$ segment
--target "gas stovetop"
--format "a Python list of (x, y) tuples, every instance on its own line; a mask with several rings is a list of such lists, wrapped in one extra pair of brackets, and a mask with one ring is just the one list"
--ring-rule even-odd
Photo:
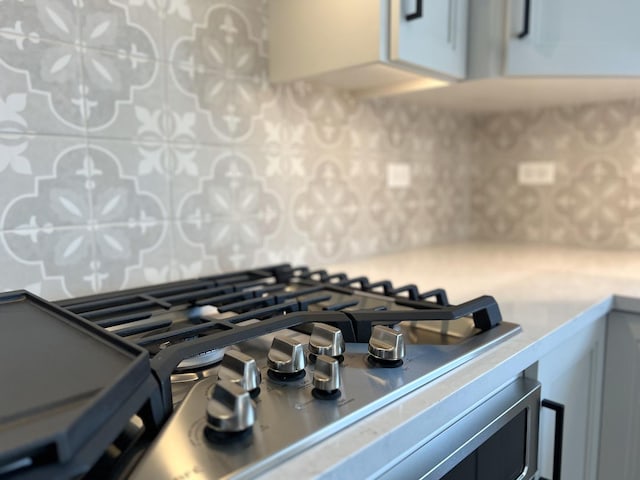
[(414, 284), (396, 288), (388, 281), (372, 283), (367, 279), (280, 265), (276, 266), (50, 303), (22, 290), (0, 296), (0, 343), (8, 358), (24, 359), (0, 366), (0, 382), (13, 386), (0, 405), (0, 478), (129, 478), (151, 479), (249, 477), (266, 470), (475, 357), (520, 330), (517, 325), (502, 321), (495, 299), (486, 295), (458, 305), (450, 305), (443, 289), (420, 292)]

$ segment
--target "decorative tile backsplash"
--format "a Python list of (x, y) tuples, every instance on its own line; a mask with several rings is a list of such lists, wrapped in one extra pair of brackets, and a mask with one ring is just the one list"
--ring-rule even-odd
[[(463, 115), (418, 109), (383, 101), (359, 102), (347, 94), (302, 82), (274, 87), (267, 80), (266, 2), (251, 0), (187, 0), (69, 1), (29, 0), (3, 3), (0, 19), (0, 249), (0, 290), (28, 288), (50, 299), (210, 274), (226, 270), (284, 261), (316, 264), (425, 244), (466, 238), (469, 221), (469, 154), (472, 120)], [(386, 188), (386, 164), (408, 162), (415, 177), (409, 189)]]
[[(483, 239), (540, 242), (593, 247), (640, 249), (640, 99), (614, 102), (482, 116), (475, 119), (473, 150), (480, 162), (474, 162), (472, 206), (473, 214), (472, 235)], [(516, 181), (519, 162), (555, 162), (556, 178), (553, 184), (540, 186), (518, 185)]]
[[(635, 249), (640, 242), (640, 103), (631, 101), (601, 105), (476, 117), (384, 101), (357, 101), (348, 94), (305, 82), (270, 86), (267, 77), (266, 1), (246, 0), (75, 0), (64, 2), (27, 0), (2, 3), (0, 21), (0, 234), (0, 291), (25, 287), (50, 299), (210, 274), (226, 270), (284, 261), (318, 264), (422, 245), (475, 238), (538, 241)], [(558, 166), (556, 185), (547, 187), (520, 187), (515, 182), (518, 161), (555, 161)], [(409, 189), (388, 188), (385, 180), (388, 163), (408, 162), (413, 178)]]

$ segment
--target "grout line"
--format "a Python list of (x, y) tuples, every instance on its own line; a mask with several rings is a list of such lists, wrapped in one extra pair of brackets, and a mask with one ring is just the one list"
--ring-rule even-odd
[(138, 145), (145, 145), (156, 146), (173, 145), (183, 147), (187, 147), (191, 146), (198, 147), (221, 147), (228, 148), (234, 146), (241, 146), (250, 149), (254, 148), (256, 149), (265, 147), (263, 143), (238, 144), (237, 142), (213, 142), (209, 143), (203, 142), (193, 142), (170, 140), (156, 141), (158, 140), (144, 140), (143, 138), (129, 137), (115, 137), (102, 135), (84, 134), (75, 135), (62, 133), (17, 132), (13, 131), (4, 131), (0, 130), (0, 139), (14, 139), (17, 137), (29, 137), (33, 139), (38, 137), (49, 138), (58, 138), (74, 140), (88, 140), (91, 144), (91, 140), (106, 141), (116, 143), (124, 143)]
[[(51, 230), (62, 231), (87, 230), (90, 224), (88, 221), (87, 223), (72, 225), (63, 225), (44, 228), (44, 227), (35, 228), (34, 230), (39, 231)], [(120, 227), (130, 227), (130, 222), (108, 222), (97, 224), (95, 224), (95, 230), (100, 229)], [(11, 228), (9, 229), (0, 230), (0, 234), (13, 234), (20, 235), (25, 234), (25, 231), (32, 229)], [(160, 219), (153, 223), (151, 226), (175, 223), (182, 221), (179, 219), (172, 219), (169, 218), (165, 219)]]

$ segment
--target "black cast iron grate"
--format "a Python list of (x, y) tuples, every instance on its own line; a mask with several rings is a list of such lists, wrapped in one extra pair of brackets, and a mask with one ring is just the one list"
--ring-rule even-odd
[(393, 325), (401, 321), (418, 321), (451, 320), (471, 316), (477, 328), (487, 330), (501, 322), (500, 310), (492, 296), (482, 296), (456, 306), (449, 304), (445, 290), (439, 289), (421, 293), (414, 284), (395, 288), (390, 281), (371, 282), (365, 277), (350, 278), (344, 273), (330, 274), (323, 270), (311, 271), (306, 267), (294, 267), (284, 264), (269, 267), (105, 294), (60, 301), (58, 305), (148, 350), (152, 358), (152, 366), (163, 386), (165, 404), (170, 411), (170, 376), (182, 360), (286, 328), (298, 328), (313, 322), (324, 322), (341, 328), (346, 342), (368, 342), (373, 324)]

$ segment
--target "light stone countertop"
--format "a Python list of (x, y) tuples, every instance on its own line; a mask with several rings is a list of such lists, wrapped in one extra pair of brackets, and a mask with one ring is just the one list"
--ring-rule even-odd
[[(369, 416), (312, 448), (299, 454), (259, 478), (362, 478), (380, 471), (388, 461), (408, 450), (427, 435), (447, 427), (453, 419), (474, 407), (479, 401), (516, 376), (552, 349), (571, 339), (576, 332), (607, 313), (614, 304), (614, 295), (640, 298), (640, 252), (575, 249), (560, 247), (486, 243), (465, 243), (452, 245), (428, 247), (328, 266), (329, 273), (345, 272), (352, 276), (366, 275), (372, 280), (391, 279), (396, 286), (414, 283), (423, 291), (438, 287), (446, 288), (451, 303), (456, 304), (484, 294), (492, 295), (497, 299), (504, 320), (522, 325), (522, 332), (473, 360)], [(415, 438), (404, 431), (396, 434), (398, 427), (408, 421), (420, 423), (422, 430)]]

